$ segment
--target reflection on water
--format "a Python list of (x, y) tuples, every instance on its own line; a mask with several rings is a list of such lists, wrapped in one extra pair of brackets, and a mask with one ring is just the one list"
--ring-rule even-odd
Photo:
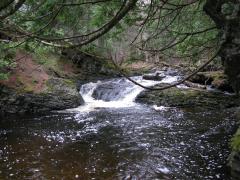
[(228, 148), (228, 140), (234, 129), (235, 121), (231, 116), (232, 112), (224, 111), (219, 112), (213, 111), (186, 109), (178, 109), (172, 108), (162, 111), (157, 111), (151, 108), (141, 105), (135, 105), (134, 107), (122, 108), (104, 108), (86, 113), (82, 112), (70, 113), (54, 113), (46, 115), (22, 118), (18, 117), (0, 119), (0, 179), (125, 179), (228, 179), (226, 168), (226, 160), (229, 153)]

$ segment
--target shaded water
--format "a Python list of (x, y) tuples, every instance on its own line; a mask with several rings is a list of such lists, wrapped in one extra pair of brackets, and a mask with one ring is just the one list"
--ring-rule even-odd
[[(82, 91), (88, 89), (85, 93), (85, 98), (89, 98), (85, 106), (70, 111), (55, 113), (50, 113), (46, 115), (37, 115), (29, 117), (16, 117), (1, 119), (0, 124), (0, 179), (121, 179), (230, 179), (227, 173), (226, 166), (226, 159), (229, 154), (228, 145), (228, 141), (235, 128), (235, 121), (230, 110), (221, 111), (217, 111), (193, 108), (189, 109), (169, 108), (162, 108), (158, 112), (151, 107), (133, 103), (134, 95), (132, 100), (121, 98), (112, 102), (103, 102), (92, 99), (89, 93), (89, 85), (94, 89), (97, 84), (88, 84), (87, 87), (83, 86)], [(138, 87), (133, 87), (133, 91), (130, 90), (127, 94), (139, 91)], [(127, 107), (119, 105), (125, 102)], [(113, 107), (118, 104), (117, 108)], [(146, 82), (142, 83), (154, 83)]]

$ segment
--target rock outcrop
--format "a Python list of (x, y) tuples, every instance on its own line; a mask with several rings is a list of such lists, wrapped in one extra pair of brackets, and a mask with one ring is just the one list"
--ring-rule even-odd
[(75, 86), (71, 83), (63, 79), (55, 78), (53, 79), (49, 79), (47, 83), (49, 87), (44, 91), (40, 93), (24, 92), (18, 92), (14, 89), (8, 88), (2, 85), (0, 87), (0, 113), (4, 115), (5, 114), (28, 113), (45, 112), (55, 110), (61, 110), (76, 107), (84, 103), (84, 102), (81, 96), (77, 91)]
[(211, 85), (212, 87), (222, 91), (226, 91), (232, 93), (233, 91), (233, 90), (229, 81), (227, 77), (223, 72), (224, 71), (208, 71), (206, 72), (200, 72), (198, 73), (194, 76), (189, 79), (190, 82), (197, 83), (203, 85)]
[(117, 75), (111, 66), (112, 65), (105, 60), (76, 50), (69, 49), (71, 50), (63, 50), (62, 55), (56, 53), (46, 55), (48, 59), (42, 59), (42, 57), (36, 57), (35, 55), (25, 51), (17, 51), (15, 59), (21, 59), (21, 57), (26, 57), (23, 60), (17, 61), (16, 67), (11, 71), (8, 79), (0, 81), (0, 113), (4, 114), (11, 113), (27, 113), (44, 112), (54, 110), (61, 110), (70, 108), (74, 108), (84, 103), (83, 99), (79, 93), (81, 85), (89, 81), (93, 81), (112, 77)]
[[(188, 88), (190, 89), (187, 89), (171, 88), (161, 91), (144, 91), (137, 96), (136, 101), (139, 102), (154, 105), (160, 106), (177, 107), (202, 107), (212, 109), (219, 109), (224, 108), (235, 107), (239, 105), (240, 103), (240, 99), (237, 99), (233, 96), (223, 94), (223, 93), (211, 92), (204, 90)], [(155, 87), (161, 87), (166, 85), (158, 85)]]

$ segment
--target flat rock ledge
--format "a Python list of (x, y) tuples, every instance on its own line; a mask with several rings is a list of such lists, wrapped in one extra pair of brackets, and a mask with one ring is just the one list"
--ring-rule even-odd
[[(233, 95), (227, 95), (223, 93), (219, 92), (211, 92), (206, 90), (200, 89), (188, 88), (190, 89), (181, 89), (174, 87), (172, 88), (160, 91), (144, 91), (137, 96), (136, 101), (141, 103), (155, 105), (159, 106), (176, 107), (206, 107), (210, 109), (228, 108), (235, 107), (239, 106), (240, 102), (240, 99)], [(159, 87), (166, 86), (166, 84), (160, 84), (155, 86), (155, 87)]]

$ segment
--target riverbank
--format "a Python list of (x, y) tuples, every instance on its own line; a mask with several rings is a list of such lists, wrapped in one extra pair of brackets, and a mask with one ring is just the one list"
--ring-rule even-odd
[(21, 50), (16, 53), (15, 59), (16, 65), (10, 71), (8, 79), (0, 81), (0, 112), (2, 115), (7, 114), (20, 114), (41, 112), (45, 112), (53, 110), (60, 110), (77, 107), (85, 103), (79, 93), (79, 89), (82, 84), (89, 81), (95, 81), (99, 79), (103, 79), (116, 76), (116, 74), (105, 60), (99, 59), (79, 51), (65, 52), (61, 54), (57, 53), (47, 53), (40, 56)]

